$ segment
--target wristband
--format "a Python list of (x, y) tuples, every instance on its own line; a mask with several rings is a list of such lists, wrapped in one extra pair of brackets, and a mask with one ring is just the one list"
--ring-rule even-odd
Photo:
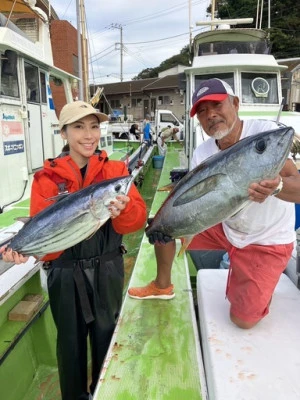
[(283, 181), (281, 176), (280, 178), (280, 182), (277, 187), (272, 194), (272, 196), (275, 196), (280, 193), (283, 188)]

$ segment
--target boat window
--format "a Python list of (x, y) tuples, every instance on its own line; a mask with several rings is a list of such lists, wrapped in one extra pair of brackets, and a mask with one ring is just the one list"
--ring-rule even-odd
[(243, 41), (215, 41), (217, 42), (200, 43), (198, 49), (198, 56), (212, 55), (221, 54), (269, 54), (270, 50), (266, 41), (255, 41), (251, 42), (251, 41), (247, 42)]
[(17, 55), (15, 52), (7, 50), (4, 54), (1, 54), (1, 80), (0, 84), (1, 90), (1, 95), (10, 97), (19, 98), (19, 89), (17, 71)]
[(38, 68), (32, 65), (25, 62), (24, 64), (25, 66), (25, 76), (27, 91), (26, 95), (28, 103), (29, 102), (40, 103), (40, 99), (39, 82)]
[(105, 148), (106, 146), (106, 141), (105, 137), (100, 137), (100, 142), (101, 148)]
[(202, 82), (209, 79), (216, 78), (220, 79), (228, 83), (232, 88), (235, 93), (234, 81), (234, 77), (233, 73), (214, 73), (216, 74), (197, 75), (195, 77), (195, 88), (197, 88), (200, 84)]
[(107, 145), (110, 146), (112, 145), (112, 137), (111, 136), (107, 136)]
[(278, 95), (277, 74), (273, 73), (241, 73), (242, 81), (242, 103), (253, 103), (274, 104), (278, 104), (279, 100)]
[(47, 91), (46, 82), (46, 76), (44, 72), (40, 72), (40, 76), (41, 92), (41, 99), (42, 103), (47, 103), (47, 94), (46, 89)]

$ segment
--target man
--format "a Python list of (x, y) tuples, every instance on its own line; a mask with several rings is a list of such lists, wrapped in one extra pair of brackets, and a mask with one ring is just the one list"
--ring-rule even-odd
[(165, 156), (167, 148), (165, 142), (172, 138), (175, 139), (176, 139), (177, 142), (179, 142), (179, 139), (177, 134), (179, 131), (179, 129), (175, 127), (173, 129), (169, 124), (167, 127), (163, 128), (160, 134), (158, 135), (157, 142), (159, 153), (160, 155)]
[[(295, 238), (294, 226), (295, 220), (295, 212), (294, 203), (300, 203), (300, 176), (292, 159), (288, 159), (276, 179), (252, 183), (248, 189), (250, 205), (231, 218), (195, 236), (189, 247), (190, 250), (201, 249), (225, 249), (230, 255), (230, 265), (226, 293), (227, 297), (230, 302), (230, 318), (239, 328), (249, 329), (256, 325), (268, 312), (273, 292), (281, 274), (284, 270), (292, 252)], [(227, 148), (246, 136), (278, 128), (275, 122), (264, 120), (249, 120), (243, 121), (238, 117), (239, 101), (232, 89), (227, 83), (218, 79), (211, 79), (202, 82), (193, 95), (191, 117), (196, 115), (203, 129), (211, 137), (195, 150), (192, 161), (192, 169), (210, 156)], [(148, 239), (151, 243), (155, 242), (155, 253), (157, 261), (157, 278), (145, 287), (128, 289), (129, 296), (140, 299), (157, 298), (171, 299), (175, 296), (171, 282), (171, 268), (175, 253), (175, 242), (171, 238), (158, 242), (159, 232)]]

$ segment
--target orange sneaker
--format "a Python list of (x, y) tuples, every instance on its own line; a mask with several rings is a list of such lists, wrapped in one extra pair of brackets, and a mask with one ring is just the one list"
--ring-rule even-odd
[(128, 290), (128, 294), (131, 298), (140, 299), (156, 299), (169, 300), (175, 297), (175, 292), (174, 294), (173, 289), (174, 287), (172, 283), (169, 287), (161, 289), (157, 287), (155, 281), (152, 281), (147, 285), (143, 287), (135, 287), (131, 288)]

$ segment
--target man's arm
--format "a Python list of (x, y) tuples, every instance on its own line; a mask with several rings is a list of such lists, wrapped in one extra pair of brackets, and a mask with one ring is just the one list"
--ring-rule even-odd
[(297, 169), (294, 163), (291, 159), (288, 159), (285, 164), (281, 171), (279, 176), (272, 180), (264, 180), (259, 183), (255, 183), (251, 184), (248, 190), (250, 199), (260, 203), (264, 201), (268, 196), (272, 195), (282, 180), (282, 188), (280, 192), (275, 196), (282, 200), (294, 203), (300, 203), (300, 174)]

